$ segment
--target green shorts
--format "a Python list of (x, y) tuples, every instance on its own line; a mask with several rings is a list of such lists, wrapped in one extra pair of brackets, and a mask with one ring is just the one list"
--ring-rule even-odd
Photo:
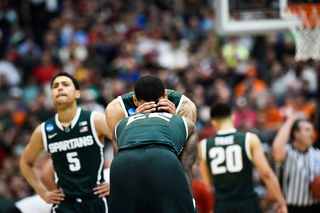
[(88, 199), (74, 198), (76, 199), (66, 199), (62, 202), (60, 204), (54, 205), (53, 206), (51, 210), (51, 213), (107, 213), (108, 211), (108, 197), (99, 198), (98, 196), (95, 196)]
[(177, 156), (172, 152), (163, 148), (135, 148), (137, 149), (124, 150), (120, 151), (115, 157), (111, 165), (110, 172), (110, 213), (163, 213), (194, 213), (194, 208), (192, 198), (190, 194), (189, 187), (181, 164)]
[(235, 201), (222, 201), (217, 199), (214, 206), (214, 213), (262, 213), (262, 212), (259, 206), (257, 197), (250, 197), (252, 198), (248, 198)]

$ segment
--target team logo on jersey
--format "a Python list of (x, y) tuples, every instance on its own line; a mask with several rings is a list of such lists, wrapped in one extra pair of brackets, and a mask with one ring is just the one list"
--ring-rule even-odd
[(54, 127), (54, 125), (50, 123), (45, 126), (47, 127), (45, 127), (48, 132), (49, 132), (53, 131)]
[(83, 121), (79, 123), (79, 126), (83, 126), (87, 125), (87, 121)]
[(130, 116), (134, 114), (136, 110), (135, 108), (130, 108), (128, 111), (128, 113)]
[(84, 126), (80, 128), (80, 133), (87, 132), (88, 131), (88, 127), (86, 126)]
[(319, 164), (319, 159), (318, 158), (314, 158), (313, 161), (314, 166), (318, 166)]

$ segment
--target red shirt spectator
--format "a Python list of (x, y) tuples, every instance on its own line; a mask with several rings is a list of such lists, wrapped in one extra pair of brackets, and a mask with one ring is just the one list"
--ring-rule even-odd
[(34, 68), (33, 73), (33, 74), (36, 78), (41, 86), (42, 86), (50, 82), (51, 80), (56, 74), (59, 71), (57, 66), (56, 65), (52, 63), (51, 58), (50, 52), (44, 52), (41, 58), (40, 64)]

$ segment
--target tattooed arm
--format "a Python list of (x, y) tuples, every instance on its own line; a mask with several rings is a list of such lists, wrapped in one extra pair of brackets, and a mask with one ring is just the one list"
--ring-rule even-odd
[(197, 129), (194, 123), (189, 119), (185, 119), (188, 127), (189, 136), (186, 141), (183, 149), (180, 155), (179, 154), (179, 159), (185, 174), (189, 187), (190, 192), (192, 197), (193, 197), (193, 193), (192, 174), (192, 168), (197, 158), (197, 147), (199, 138)]
[(196, 122), (197, 116), (197, 109), (195, 105), (189, 98), (185, 97), (177, 114), (181, 116), (187, 117), (188, 118), (194, 123)]

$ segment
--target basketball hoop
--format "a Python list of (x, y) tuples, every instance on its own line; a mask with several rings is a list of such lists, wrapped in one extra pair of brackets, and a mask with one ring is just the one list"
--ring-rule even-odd
[(293, 4), (289, 6), (285, 9), (284, 18), (288, 21), (290, 29), (295, 38), (296, 50), (295, 61), (305, 61), (311, 58), (314, 59), (320, 59), (320, 4), (315, 3), (311, 4), (301, 3), (303, 4)]

